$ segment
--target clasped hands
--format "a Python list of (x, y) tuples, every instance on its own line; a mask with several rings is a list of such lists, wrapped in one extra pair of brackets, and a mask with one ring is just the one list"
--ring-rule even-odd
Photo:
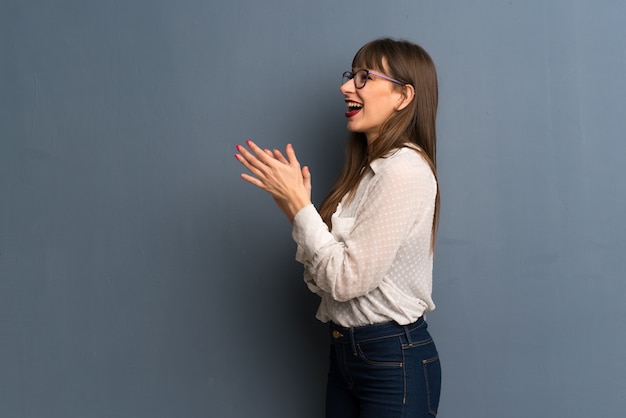
[(298, 211), (311, 203), (311, 174), (307, 166), (301, 168), (292, 145), (287, 144), (284, 155), (278, 150), (262, 149), (249, 139), (246, 143), (249, 149), (239, 145), (235, 146), (238, 152), (235, 157), (251, 174), (240, 174), (244, 180), (268, 192), (292, 224), (295, 216)]

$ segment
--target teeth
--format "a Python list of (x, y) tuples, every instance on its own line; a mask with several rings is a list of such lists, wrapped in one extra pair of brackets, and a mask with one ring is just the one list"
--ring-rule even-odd
[(348, 108), (362, 108), (363, 106), (362, 104), (354, 102), (347, 102), (347, 103)]

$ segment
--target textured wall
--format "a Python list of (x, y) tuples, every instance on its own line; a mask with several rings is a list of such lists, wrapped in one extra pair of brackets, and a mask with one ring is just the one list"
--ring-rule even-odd
[(324, 327), (313, 319), (318, 300), (303, 285), (288, 224), (267, 196), (240, 180), (234, 146), (249, 137), (271, 148), (293, 143), (302, 162), (312, 167), (315, 201), (319, 204), (341, 165), (345, 137), (344, 105), (337, 87), (355, 52), (365, 41), (382, 36), (407, 38), (423, 45), (435, 59), (440, 75), (439, 169), (443, 206), (435, 269), (435, 299), (439, 308), (428, 317), (442, 357), (444, 380), (440, 417), (615, 417), (624, 412), (626, 387), (626, 280), (626, 165), (626, 98), (625, 2), (619, 1), (431, 1), (177, 0), (71, 1), (1, 0), (0, 11), (0, 415), (10, 417), (322, 417), (327, 349)]

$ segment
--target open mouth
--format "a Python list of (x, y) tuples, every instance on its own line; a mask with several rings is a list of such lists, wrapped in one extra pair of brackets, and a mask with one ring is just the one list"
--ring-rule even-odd
[(355, 102), (349, 101), (346, 102), (347, 106), (346, 117), (350, 117), (355, 115), (356, 114), (363, 108), (363, 104)]

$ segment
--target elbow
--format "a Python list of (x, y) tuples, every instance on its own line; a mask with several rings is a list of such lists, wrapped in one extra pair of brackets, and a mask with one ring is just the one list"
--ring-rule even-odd
[(338, 302), (347, 302), (353, 299), (366, 295), (369, 291), (358, 286), (336, 286), (331, 293), (333, 299)]
[(330, 292), (333, 299), (338, 302), (347, 302), (353, 299), (367, 295), (369, 293), (380, 286), (380, 281), (375, 279), (375, 277), (379, 277), (379, 274), (366, 274), (362, 271), (344, 269), (341, 274), (336, 276)]
[(336, 291), (332, 293), (332, 297), (335, 301), (340, 302), (347, 302), (355, 297), (348, 292), (338, 292)]

